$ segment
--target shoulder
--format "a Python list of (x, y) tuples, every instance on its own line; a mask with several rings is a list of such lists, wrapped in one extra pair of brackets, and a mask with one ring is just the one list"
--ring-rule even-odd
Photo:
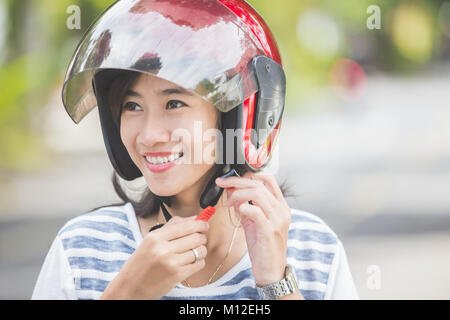
[(324, 299), (328, 290), (331, 285), (331, 279), (334, 279), (335, 266), (338, 262), (341, 243), (335, 232), (319, 217), (311, 213), (296, 209), (291, 209), (291, 223), (288, 236), (287, 261), (295, 267), (297, 277), (299, 281), (303, 296), (307, 299)]
[(102, 250), (110, 250), (118, 246), (123, 248), (129, 247), (129, 251), (133, 250), (135, 239), (132, 230), (130, 229), (129, 212), (131, 204), (127, 203), (123, 205), (105, 206), (80, 215), (69, 220), (58, 232), (58, 236), (61, 240), (65, 250), (77, 248), (79, 249), (88, 247), (93, 249)]
[(290, 232), (292, 236), (288, 239), (303, 241), (315, 242), (319, 244), (330, 245), (337, 244), (338, 240), (338, 237), (334, 231), (329, 227), (325, 221), (316, 215), (299, 209), (291, 208), (291, 219)]
[(95, 209), (70, 219), (59, 231), (57, 237), (60, 243), (60, 255), (63, 259), (67, 270), (64, 274), (70, 275), (73, 294), (80, 299), (98, 299), (108, 284), (120, 270), (125, 262), (134, 251), (136, 247), (136, 242), (130, 224), (131, 217), (134, 212), (130, 203), (122, 205), (107, 206)]

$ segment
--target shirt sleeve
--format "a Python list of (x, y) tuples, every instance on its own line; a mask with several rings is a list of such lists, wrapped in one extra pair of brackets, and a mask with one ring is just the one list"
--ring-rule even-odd
[(57, 236), (54, 240), (48, 252), (43, 264), (31, 297), (32, 300), (73, 300), (77, 299), (75, 288), (75, 283), (72, 270), (71, 269), (60, 238)]
[(359, 298), (348, 263), (347, 258), (344, 247), (340, 240), (338, 240), (338, 249), (332, 267), (330, 274), (329, 282), (326, 293), (325, 299), (336, 300), (355, 300), (359, 299)]

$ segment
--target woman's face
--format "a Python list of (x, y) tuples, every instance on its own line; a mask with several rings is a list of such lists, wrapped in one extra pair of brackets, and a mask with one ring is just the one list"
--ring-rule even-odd
[[(120, 131), (122, 140), (131, 158), (142, 173), (150, 190), (157, 195), (164, 196), (176, 195), (199, 181), (215, 164), (215, 135), (218, 126), (219, 112), (214, 106), (197, 95), (170, 82), (154, 76), (144, 74), (140, 76), (129, 89), (121, 105), (121, 120)], [(176, 159), (182, 151), (182, 156)]]

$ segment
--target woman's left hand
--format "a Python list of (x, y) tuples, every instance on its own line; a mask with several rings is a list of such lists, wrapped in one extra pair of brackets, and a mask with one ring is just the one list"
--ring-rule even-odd
[(241, 177), (233, 176), (222, 179), (216, 179), (216, 185), (226, 189), (227, 197), (226, 206), (233, 206), (237, 214), (241, 216), (241, 221), (244, 228), (249, 255), (252, 263), (252, 270), (257, 286), (264, 286), (279, 281), (285, 277), (288, 232), (290, 224), (290, 208), (285, 200), (274, 176), (264, 172), (247, 172)]

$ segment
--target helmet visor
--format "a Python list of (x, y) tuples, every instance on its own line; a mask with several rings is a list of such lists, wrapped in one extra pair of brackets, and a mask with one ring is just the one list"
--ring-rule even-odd
[(98, 18), (81, 40), (71, 61), (65, 78), (62, 95), (64, 105), (71, 118), (76, 124), (98, 104), (92, 86), (92, 80), (95, 73), (103, 69), (121, 69), (152, 74), (174, 83), (201, 96), (222, 112), (226, 112), (243, 102), (258, 90), (258, 85), (250, 71), (249, 62), (255, 55), (265, 54), (257, 39), (244, 23), (232, 12), (218, 1), (202, 0), (181, 1), (177, 0), (123, 0), (115, 3)]

